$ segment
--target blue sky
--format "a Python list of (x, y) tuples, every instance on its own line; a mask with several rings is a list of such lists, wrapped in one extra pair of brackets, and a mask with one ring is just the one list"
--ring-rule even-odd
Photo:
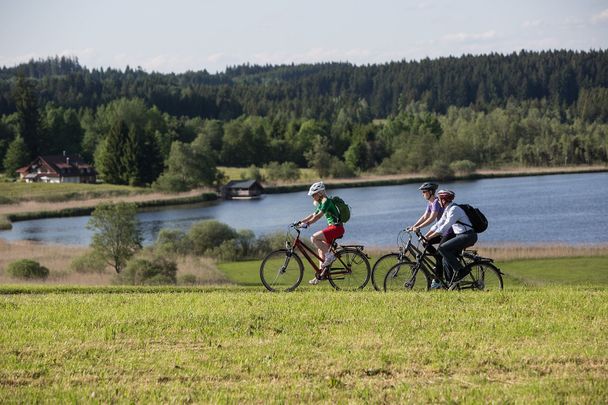
[(258, 64), (310, 63), (336, 61), (350, 62), (358, 65), (466, 54), (508, 53), (521, 50), (571, 49), (575, 50), (608, 49), (608, 0), (515, 0), (498, 2), (489, 0), (365, 0), (309, 0), (303, 1), (273, 0), (19, 0), (0, 0), (0, 66), (12, 66), (29, 60), (54, 56), (77, 56), (81, 64), (90, 68), (109, 67), (124, 69), (127, 65), (164, 73), (206, 69), (211, 73), (223, 71), (226, 67), (245, 63)]

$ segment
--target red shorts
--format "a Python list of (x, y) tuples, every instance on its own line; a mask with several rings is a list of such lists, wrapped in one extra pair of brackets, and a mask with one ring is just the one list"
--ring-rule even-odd
[(344, 229), (343, 225), (329, 225), (328, 227), (322, 230), (324, 236), (327, 243), (331, 243), (336, 239), (344, 235)]

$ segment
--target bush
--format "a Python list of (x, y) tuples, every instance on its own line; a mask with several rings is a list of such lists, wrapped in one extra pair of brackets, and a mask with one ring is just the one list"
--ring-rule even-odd
[(187, 235), (187, 241), (193, 255), (205, 255), (210, 250), (220, 245), (224, 242), (233, 239), (237, 238), (237, 233), (234, 229), (227, 225), (215, 220), (207, 220), (203, 221), (199, 221), (192, 226)]
[(119, 280), (125, 284), (142, 285), (151, 285), (176, 284), (177, 265), (174, 261), (161, 257), (146, 258), (138, 257), (129, 261), (124, 271), (119, 276)]
[(160, 255), (163, 255), (173, 257), (179, 254), (187, 253), (187, 246), (186, 235), (183, 231), (176, 229), (161, 229), (158, 235), (153, 249)]
[(285, 162), (280, 164), (275, 161), (268, 163), (265, 167), (268, 179), (271, 180), (297, 181), (300, 177), (300, 170), (296, 164), (292, 162)]
[(463, 176), (467, 176), (475, 172), (476, 168), (476, 164), (469, 160), (461, 160), (450, 163), (449, 168), (455, 173)]
[(163, 192), (181, 192), (190, 190), (190, 184), (185, 180), (181, 176), (165, 172), (166, 173), (161, 174), (155, 182), (153, 182), (152, 187), (155, 190)]
[(256, 244), (255, 249), (258, 257), (262, 257), (274, 250), (280, 249), (285, 247), (285, 242), (286, 236), (284, 232), (277, 232), (271, 234), (263, 235), (256, 239)]
[(12, 229), (12, 224), (10, 220), (5, 216), (4, 215), (0, 215), (0, 230), (8, 230)]
[(11, 276), (16, 278), (27, 279), (45, 279), (49, 276), (49, 271), (46, 267), (42, 266), (37, 262), (32, 260), (26, 259), (22, 259), (10, 263), (7, 267), (7, 273)]
[(246, 170), (241, 172), (240, 174), (241, 180), (252, 180), (254, 179), (259, 181), (263, 181), (264, 179), (262, 174), (259, 168), (254, 165), (250, 165)]
[(181, 285), (194, 285), (198, 284), (198, 280), (196, 276), (192, 274), (185, 274), (178, 277), (178, 284)]
[(107, 267), (107, 264), (101, 255), (94, 251), (90, 253), (87, 253), (72, 260), (70, 264), (70, 268), (74, 271), (78, 273), (84, 274), (89, 273), (97, 273), (99, 274), (104, 273)]
[(351, 178), (355, 176), (355, 172), (344, 162), (337, 158), (333, 158), (330, 165), (329, 172), (330, 176), (336, 178)]
[(221, 243), (221, 245), (213, 248), (206, 251), (207, 255), (221, 261), (235, 261), (242, 257), (240, 253), (238, 244), (236, 240), (232, 239), (231, 240), (227, 240)]
[(435, 162), (431, 167), (431, 176), (436, 179), (440, 181), (445, 181), (453, 179), (454, 174), (450, 167), (446, 163), (440, 162)]

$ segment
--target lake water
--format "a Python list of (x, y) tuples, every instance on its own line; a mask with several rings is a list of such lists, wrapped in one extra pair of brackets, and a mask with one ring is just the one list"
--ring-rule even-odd
[[(444, 183), (440, 187), (455, 190), (457, 202), (478, 206), (486, 215), (490, 224), (488, 230), (479, 236), (479, 243), (566, 243), (579, 244), (608, 242), (608, 173), (589, 173), (475, 180)], [(305, 216), (313, 210), (312, 202), (305, 192), (267, 195), (258, 200), (234, 201), (223, 201), (211, 204), (171, 207), (141, 211), (138, 215), (145, 243), (152, 244), (161, 228), (188, 230), (193, 223), (205, 219), (216, 219), (237, 229), (251, 229), (257, 235), (286, 230), (288, 224)], [(398, 232), (418, 219), (425, 207), (425, 202), (417, 189), (418, 184), (394, 186), (332, 189), (329, 193), (339, 195), (351, 205), (352, 216), (346, 227), (345, 243), (361, 243), (371, 246), (394, 246)], [(13, 223), (13, 230), (0, 232), (0, 238), (11, 240), (25, 239), (53, 243), (81, 245), (89, 245), (92, 233), (85, 228), (89, 216), (79, 217), (43, 219)], [(324, 218), (305, 231), (307, 235), (322, 228), (325, 223)]]

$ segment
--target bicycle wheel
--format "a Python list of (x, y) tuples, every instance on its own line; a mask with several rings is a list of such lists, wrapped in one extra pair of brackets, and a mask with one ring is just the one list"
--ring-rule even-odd
[(336, 252), (336, 259), (332, 264), (328, 275), (328, 279), (331, 285), (337, 290), (343, 290), (350, 291), (364, 288), (369, 280), (370, 276), (370, 265), (368, 259), (363, 253), (356, 249), (350, 249), (346, 248)]
[(429, 274), (415, 262), (411, 261), (403, 261), (393, 266), (386, 275), (384, 281), (384, 291), (400, 291), (404, 290), (425, 291), (430, 290), (431, 278)]
[(400, 254), (393, 252), (394, 253), (389, 253), (382, 256), (376, 261), (371, 271), (371, 280), (373, 288), (378, 291), (383, 291), (383, 284), (385, 276), (392, 267), (399, 262)]
[(468, 275), (459, 282), (450, 287), (451, 290), (457, 289), (462, 290), (466, 289), (484, 291), (498, 291), (503, 289), (503, 280), (499, 269), (489, 262), (474, 262), (469, 264), (463, 269), (466, 271), (470, 271)]
[(265, 287), (270, 291), (293, 291), (301, 282), (303, 275), (303, 265), (301, 259), (295, 254), (286, 249), (281, 249), (272, 252), (265, 257), (262, 262), (260, 268), (260, 278)]

